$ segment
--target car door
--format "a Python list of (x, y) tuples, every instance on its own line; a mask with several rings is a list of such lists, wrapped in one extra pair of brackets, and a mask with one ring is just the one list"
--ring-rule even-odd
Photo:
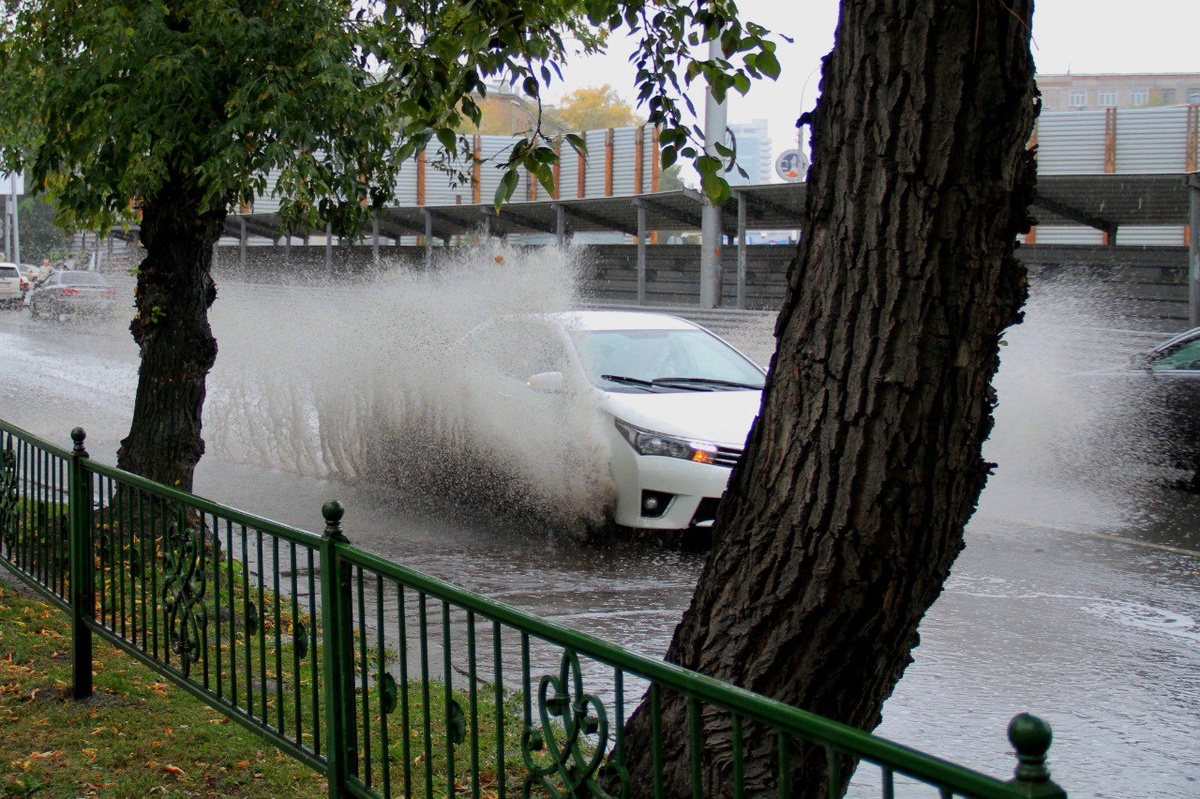
[(481, 326), (471, 333), (466, 340), (472, 375), (464, 402), (479, 443), (487, 446), (497, 458), (523, 469), (537, 462), (562, 460), (580, 436), (578, 381), (565, 338), (560, 328), (548, 320), (531, 316), (501, 318)]

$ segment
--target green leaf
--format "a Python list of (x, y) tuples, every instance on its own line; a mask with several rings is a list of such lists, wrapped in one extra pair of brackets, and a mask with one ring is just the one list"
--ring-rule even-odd
[(565, 141), (570, 145), (575, 152), (582, 157), (586, 158), (588, 153), (586, 140), (582, 137), (576, 134), (566, 134), (564, 137)]
[(695, 167), (702, 177), (706, 177), (716, 175), (723, 167), (721, 160), (713, 156), (707, 155), (702, 155), (695, 160)]
[(778, 61), (772, 52), (766, 50), (761, 52), (755, 62), (760, 72), (765, 76), (773, 80), (777, 79), (780, 74), (780, 66)]
[(498, 212), (503, 204), (511, 198), (515, 191), (519, 182), (519, 175), (515, 169), (508, 169), (504, 174), (494, 196), (494, 208)]
[(678, 158), (678, 152), (676, 148), (672, 146), (662, 147), (660, 153), (661, 161), (661, 165), (664, 171), (675, 164)]
[(538, 164), (532, 172), (536, 178), (546, 191), (551, 195), (555, 194), (556, 189), (553, 170), (548, 166), (544, 164)]
[(446, 151), (450, 153), (457, 153), (456, 140), (456, 136), (453, 130), (446, 128), (440, 128), (434, 132), (439, 142)]
[(726, 180), (722, 177), (716, 174), (710, 173), (702, 173), (701, 178), (701, 188), (704, 194), (715, 204), (723, 203), (729, 199), (731, 192), (730, 188)]

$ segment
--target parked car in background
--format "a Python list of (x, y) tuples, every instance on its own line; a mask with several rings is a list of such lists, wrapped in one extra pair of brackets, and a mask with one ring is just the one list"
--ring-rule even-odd
[(68, 315), (95, 315), (111, 313), (115, 309), (117, 301), (117, 291), (103, 276), (96, 272), (63, 270), (53, 273), (34, 288), (28, 298), (31, 316), (56, 318)]
[(15, 263), (0, 263), (0, 303), (9, 307), (19, 306), (22, 302), (26, 288), (26, 282)]
[[(523, 463), (569, 470), (587, 462), (579, 453), (594, 452), (596, 480), (610, 481), (608, 520), (624, 528), (683, 531), (711, 526), (734, 465), (740, 459), (750, 427), (759, 410), (766, 372), (718, 336), (689, 321), (658, 313), (594, 310), (568, 312), (506, 316), (479, 325), (462, 342), (473, 374), (492, 369), (501, 376), (487, 384), (488, 398), (475, 405), (476, 416), (488, 416), (483, 437), (499, 444), (504, 438), (508, 451), (532, 452)], [(562, 441), (540, 431), (540, 427), (574, 431)]]
[(1194, 470), (1193, 484), (1200, 490), (1200, 326), (1175, 335), (1150, 349), (1132, 356), (1131, 366), (1135, 374), (1146, 377), (1145, 386), (1141, 391), (1144, 413), (1149, 419), (1165, 453), (1175, 465)]

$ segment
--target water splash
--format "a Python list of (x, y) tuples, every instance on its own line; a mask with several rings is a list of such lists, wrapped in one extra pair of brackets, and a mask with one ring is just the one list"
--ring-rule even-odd
[(1161, 442), (1155, 437), (1153, 419), (1145, 415), (1141, 386), (1126, 369), (1131, 354), (1164, 336), (1150, 332), (1132, 331), (1109, 311), (1112, 302), (1086, 286), (1059, 280), (1034, 282), (1025, 311), (1025, 321), (1006, 332), (999, 370), (994, 381), (999, 403), (995, 413), (995, 427), (984, 447), (984, 458), (998, 465), (981, 498), (979, 516), (1012, 516), (1046, 525), (1095, 531), (1120, 528), (1136, 518), (1147, 491), (1163, 477), (1152, 465)]
[[(451, 504), (485, 500), (565, 524), (601, 522), (610, 489), (606, 447), (598, 432), (599, 410), (589, 402), (560, 403), (550, 410), (505, 402), (500, 376), (462, 345), (464, 335), (485, 320), (510, 313), (560, 311), (578, 303), (581, 250), (508, 247), (496, 241), (458, 249), (435, 271), (388, 270), (370, 279), (315, 291), (310, 287), (229, 285), (222, 288), (221, 301), (213, 308), (213, 324), (221, 349), (212, 382), (204, 429), (210, 445), (225, 458), (346, 481), (385, 482), (413, 497)], [(530, 347), (528, 342), (513, 341), (513, 348)]]

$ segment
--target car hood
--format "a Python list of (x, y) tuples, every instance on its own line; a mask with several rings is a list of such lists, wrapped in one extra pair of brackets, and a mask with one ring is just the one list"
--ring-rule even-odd
[(608, 413), (638, 427), (674, 436), (707, 441), (740, 449), (744, 446), (747, 435), (761, 404), (761, 390), (737, 391), (689, 391), (662, 393), (634, 393), (602, 392), (601, 406)]

